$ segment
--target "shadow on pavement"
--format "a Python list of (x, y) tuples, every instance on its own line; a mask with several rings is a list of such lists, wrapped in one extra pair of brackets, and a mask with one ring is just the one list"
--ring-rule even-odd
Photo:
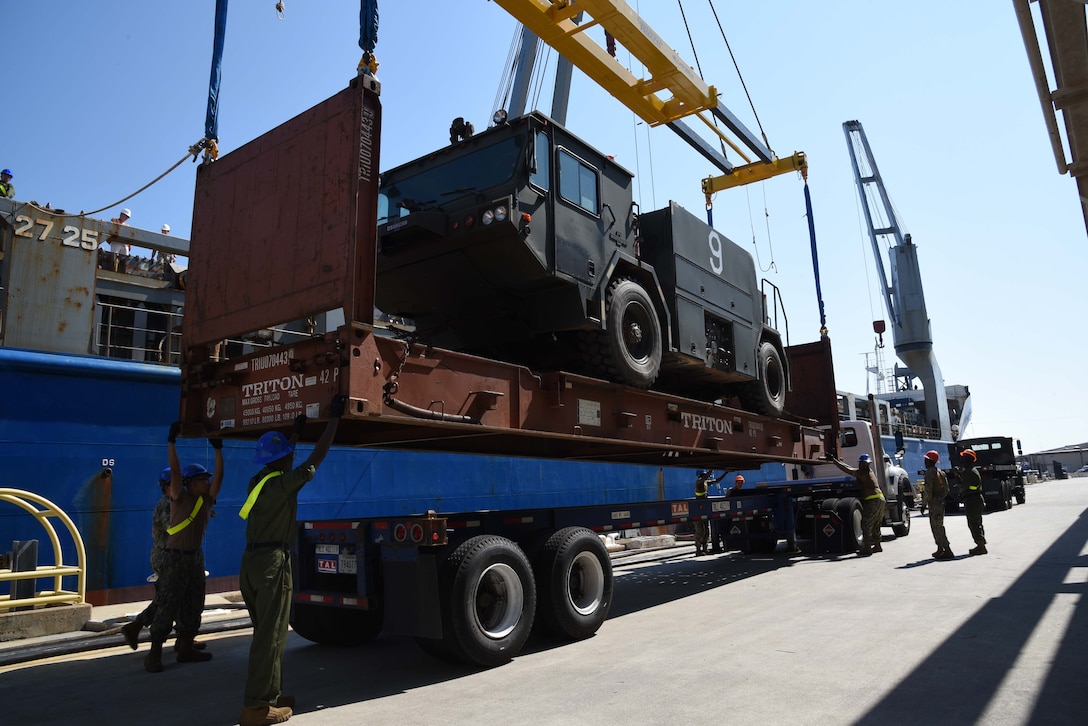
[[(992, 699), (1004, 683), (1005, 698), (1012, 697), (1030, 703), (1030, 724), (1084, 724), (1088, 710), (1088, 691), (1083, 680), (1088, 668), (1088, 556), (1081, 554), (1088, 539), (1088, 509), (1001, 595), (990, 600), (856, 723), (873, 726), (901, 723), (936, 724), (953, 723), (960, 724), (983, 723)], [(1051, 662), (1041, 689), (1036, 692), (1033, 684), (1018, 684), (1017, 659), (1052, 603), (1062, 594), (1077, 596), (1074, 612)]]

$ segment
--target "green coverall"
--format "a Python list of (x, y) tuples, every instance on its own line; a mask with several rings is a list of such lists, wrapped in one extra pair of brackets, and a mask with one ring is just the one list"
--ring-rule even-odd
[[(242, 558), (239, 575), (241, 592), (251, 616), (253, 631), (244, 704), (248, 708), (275, 706), (281, 694), (281, 667), (288, 634), (292, 589), (292, 577), (289, 544), (296, 516), (298, 491), (315, 475), (315, 466), (302, 466), (267, 479), (248, 516), (246, 534), (247, 546)], [(266, 466), (250, 480), (247, 491), (251, 491), (262, 479), (276, 471)]]

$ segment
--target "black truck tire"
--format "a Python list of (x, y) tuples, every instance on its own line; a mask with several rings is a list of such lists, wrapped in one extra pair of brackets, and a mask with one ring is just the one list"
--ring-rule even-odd
[(520, 548), (508, 539), (493, 535), (481, 535), (468, 540), (456, 548), (443, 566), (441, 587), (444, 649), (457, 660), (477, 666), (492, 667), (507, 662), (520, 651), (531, 631), (536, 607), (536, 590), (530, 563)]
[(586, 639), (597, 631), (607, 616), (612, 600), (613, 578), (609, 553), (599, 537), (590, 530), (580, 527), (568, 527), (556, 532), (549, 538), (537, 559), (536, 580), (538, 588), (538, 621), (553, 635), (572, 640)]
[(836, 511), (844, 526), (843, 539), (843, 553), (855, 552), (861, 547), (863, 540), (861, 501), (854, 497), (845, 497), (838, 500), (836, 507)]
[(1026, 493), (1022, 486), (1019, 486), (1015, 491), (1015, 495), (1016, 503), (1021, 505), (1026, 503)]
[(775, 417), (781, 416), (784, 410), (787, 387), (785, 367), (777, 348), (770, 341), (763, 341), (757, 350), (756, 363), (758, 379), (740, 384), (736, 390), (743, 408), (754, 413)]
[(612, 381), (643, 389), (649, 388), (657, 379), (662, 361), (662, 327), (652, 300), (641, 284), (631, 278), (619, 277), (610, 284), (607, 294), (606, 307), (607, 330), (587, 332), (581, 336), (582, 354), (591, 371)]
[(899, 507), (902, 519), (900, 523), (892, 524), (893, 533), (898, 537), (907, 537), (910, 533), (911, 523), (910, 521), (911, 517), (910, 512), (905, 503), (901, 501), (897, 506)]
[(295, 602), (290, 619), (291, 628), (299, 635), (308, 640), (319, 644), (352, 647), (362, 645), (375, 639), (381, 633), (383, 622), (383, 613), (379, 610), (362, 610), (351, 608), (328, 607)]

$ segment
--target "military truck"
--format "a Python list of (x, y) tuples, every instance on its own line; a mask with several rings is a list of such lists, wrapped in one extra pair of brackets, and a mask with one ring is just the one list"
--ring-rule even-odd
[[(981, 474), (983, 494), (987, 510), (1000, 511), (1012, 508), (1013, 498), (1018, 505), (1026, 502), (1025, 482), (1023, 472), (1019, 466), (1013, 446), (1013, 439), (1009, 437), (985, 437), (970, 439), (961, 439), (948, 447), (951, 461), (957, 464), (960, 460), (960, 452), (970, 448), (977, 455), (977, 466)], [(963, 500), (958, 480), (950, 476), (949, 480), (950, 496), (956, 506)]]
[(384, 313), (414, 319), (420, 338), (437, 346), (524, 365), (535, 370), (572, 370), (642, 389), (650, 388), (709, 401), (736, 398), (750, 412), (780, 416), (791, 379), (777, 320), (785, 317), (779, 292), (771, 283), (757, 281), (753, 259), (746, 251), (675, 203), (644, 214), (632, 197), (633, 174), (538, 111), (471, 135), (463, 122), (451, 128), (451, 145), (381, 174), (376, 304)]

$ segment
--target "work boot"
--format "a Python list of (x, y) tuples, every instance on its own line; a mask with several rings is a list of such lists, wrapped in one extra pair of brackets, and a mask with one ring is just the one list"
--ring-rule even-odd
[(193, 647), (193, 636), (178, 636), (176, 643), (177, 649), (176, 661), (181, 662), (204, 662), (212, 659), (212, 653), (202, 652)]
[(163, 643), (162, 641), (152, 641), (150, 650), (148, 654), (145, 658), (145, 668), (148, 673), (158, 673), (163, 671), (163, 667), (161, 659)]
[(937, 560), (950, 560), (954, 559), (954, 555), (949, 548), (942, 548), (933, 556)]
[[(207, 645), (206, 643), (201, 641), (197, 641), (194, 639), (192, 644), (192, 648), (198, 651), (202, 651), (206, 649)], [(180, 648), (178, 641), (176, 639), (173, 648), (176, 653)]]
[(873, 549), (870, 545), (866, 545), (860, 548), (859, 548), (857, 552), (857, 556), (869, 556), (873, 553)]
[(872, 552), (881, 552), (883, 551), (881, 543), (878, 542), (872, 546)]
[(263, 706), (259, 707), (245, 707), (242, 712), (239, 726), (264, 726), (272, 724), (277, 724), (285, 722), (290, 718), (293, 712), (290, 707), (276, 707)]
[(138, 621), (134, 620), (123, 625), (121, 629), (125, 642), (134, 650), (138, 649), (139, 636), (142, 626)]
[(969, 550), (969, 554), (973, 556), (976, 555), (984, 555), (988, 553), (988, 551), (985, 544), (978, 544), (976, 547)]

